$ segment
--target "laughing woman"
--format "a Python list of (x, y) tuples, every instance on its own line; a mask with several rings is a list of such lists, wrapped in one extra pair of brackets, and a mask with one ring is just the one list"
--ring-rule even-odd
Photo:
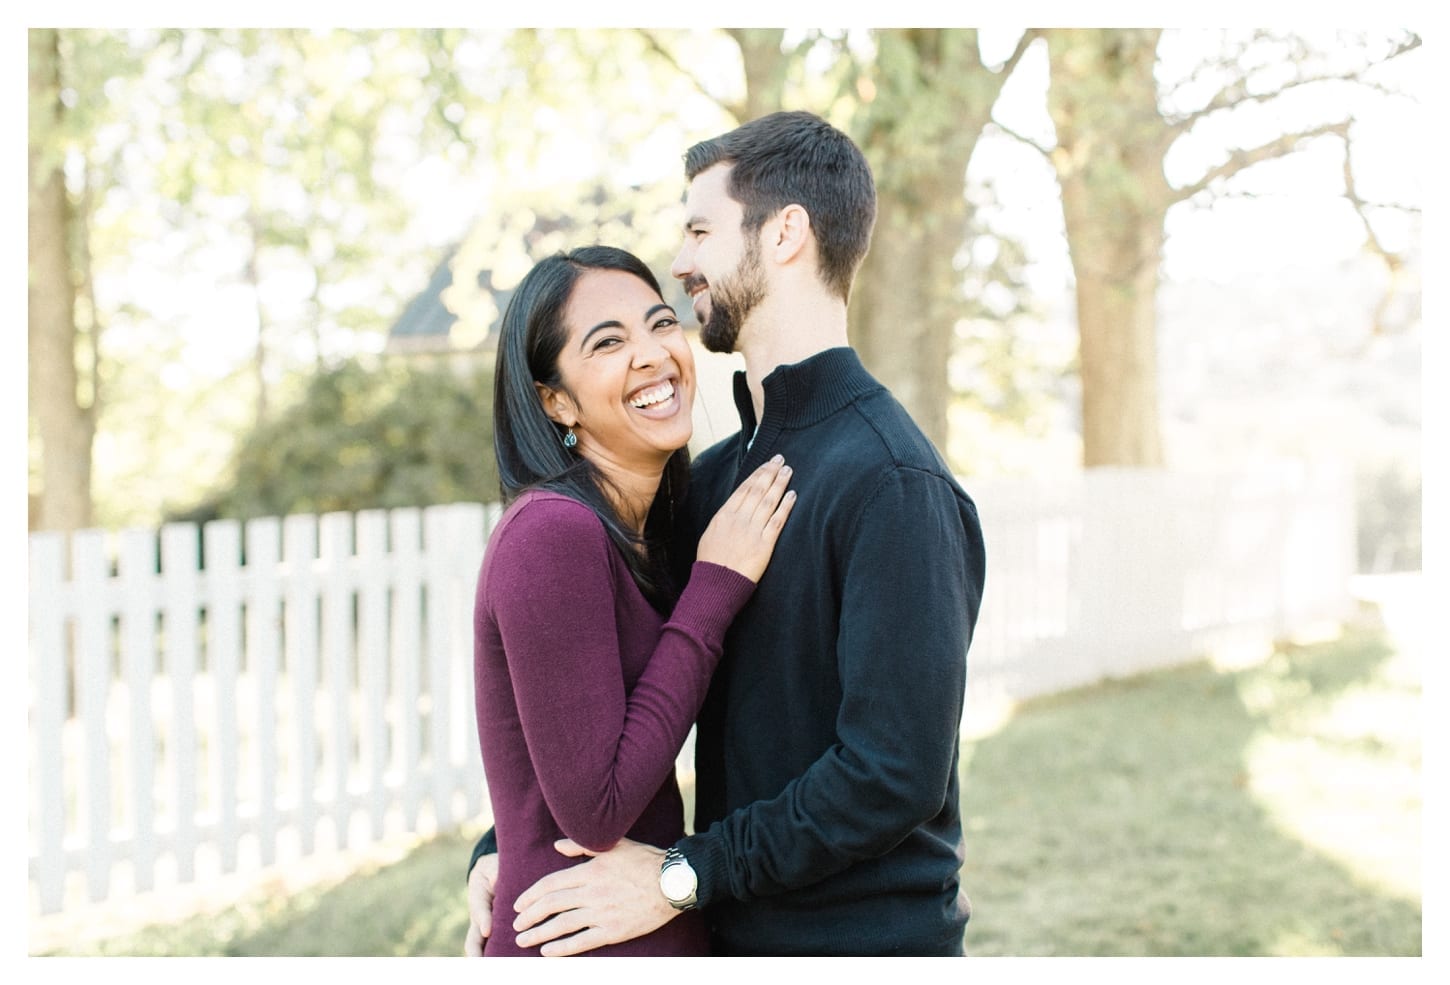
[[(788, 466), (769, 462), (743, 483), (705, 531), (687, 581), (678, 592), (671, 583), (668, 549), (672, 510), (687, 482), (695, 375), (691, 349), (653, 274), (635, 256), (610, 247), (589, 247), (543, 260), (522, 280), (503, 318), (495, 382), (495, 451), (507, 509), (490, 537), (479, 578), (475, 612), (475, 687), (479, 737), (493, 808), (500, 866), (495, 897), (503, 913), (538, 878), (576, 862), (555, 852), (554, 841), (567, 838), (590, 850), (605, 850), (623, 837), (667, 847), (683, 836), (683, 806), (673, 771), (675, 759), (703, 700), (729, 624), (753, 591), (793, 505)], [(695, 911), (649, 935), (594, 954), (706, 954), (708, 934)], [(510, 928), (501, 920), (487, 940), (487, 955), (523, 955)]]

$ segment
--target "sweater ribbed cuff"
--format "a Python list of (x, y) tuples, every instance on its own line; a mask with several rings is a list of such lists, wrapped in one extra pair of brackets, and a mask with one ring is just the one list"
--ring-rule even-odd
[(710, 830), (683, 838), (676, 845), (697, 875), (697, 906), (702, 908), (731, 897), (725, 852), (721, 839)]
[(732, 569), (709, 562), (697, 561), (692, 566), (689, 580), (673, 612), (671, 621), (677, 621), (684, 617), (688, 623), (716, 643), (721, 642), (728, 627), (754, 592), (755, 583)]

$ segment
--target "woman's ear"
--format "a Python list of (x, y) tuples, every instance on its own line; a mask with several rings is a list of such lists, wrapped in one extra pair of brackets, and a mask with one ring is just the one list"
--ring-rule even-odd
[(565, 427), (572, 428), (578, 423), (577, 410), (567, 393), (549, 387), (541, 383), (535, 382), (535, 388), (546, 416), (552, 421)]

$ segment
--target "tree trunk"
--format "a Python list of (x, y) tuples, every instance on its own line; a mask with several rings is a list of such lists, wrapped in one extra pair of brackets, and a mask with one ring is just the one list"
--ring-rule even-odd
[(261, 237), (259, 220), (249, 212), (247, 220), (249, 235), (249, 250), (244, 267), (244, 275), (251, 291), (257, 321), (257, 338), (253, 353), (252, 368), (255, 385), (254, 412), (254, 427), (260, 428), (267, 421), (269, 409), (266, 373), (267, 361), (267, 320), (260, 287), (259, 256)]
[(746, 85), (744, 100), (737, 114), (741, 123), (778, 111), (783, 108), (784, 89), (789, 61), (783, 55), (781, 48), (785, 30), (776, 28), (754, 28), (750, 29), (733, 29), (728, 32), (740, 48)]
[(1060, 182), (1069, 250), (1075, 276), (1082, 390), (1083, 466), (1158, 466), (1163, 464), (1157, 385), (1156, 300), (1166, 212), (1172, 197), (1161, 166), (1171, 136), (1158, 111), (1154, 70), (1159, 30), (1054, 30), (1047, 32), (1051, 74), (1048, 105), (1058, 136), (1052, 160)]
[(80, 405), (76, 361), (76, 282), (68, 246), (72, 218), (63, 173), (58, 127), (61, 112), (59, 39), (56, 30), (32, 30), (29, 36), (31, 117), (29, 149), (28, 243), (29, 259), (28, 307), (29, 407), (35, 418), (41, 446), (41, 492), (36, 528), (75, 531), (92, 523), (91, 470), (95, 403)]
[(952, 258), (962, 243), (967, 216), (962, 187), (965, 163), (954, 181), (940, 190), (939, 196), (917, 201), (890, 194), (881, 195), (871, 251), (855, 283), (852, 301), (851, 340), (868, 369), (887, 386), (937, 448), (946, 455), (948, 435), (948, 409), (952, 395), (947, 372), (959, 304)]
[(854, 285), (851, 319), (852, 342), (868, 368), (892, 391), (939, 450), (946, 454), (951, 391), (948, 368), (957, 322), (963, 313), (961, 277), (953, 262), (966, 237), (969, 215), (964, 189), (967, 165), (1007, 72), (994, 72), (981, 63), (975, 30), (879, 30), (874, 93), (865, 103), (855, 134), (872, 165), (878, 192), (878, 215), (871, 248)]

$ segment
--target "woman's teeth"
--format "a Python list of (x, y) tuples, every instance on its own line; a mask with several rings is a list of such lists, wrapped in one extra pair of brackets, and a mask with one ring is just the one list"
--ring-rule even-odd
[(672, 384), (666, 383), (659, 386), (653, 387), (644, 391), (629, 401), (631, 406), (640, 409), (669, 400), (674, 396), (675, 391)]

